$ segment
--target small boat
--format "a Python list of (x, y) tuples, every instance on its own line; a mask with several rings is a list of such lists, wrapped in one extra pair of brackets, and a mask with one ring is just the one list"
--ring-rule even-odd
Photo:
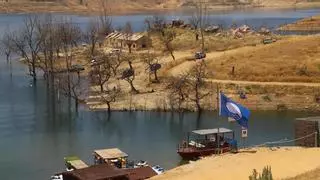
[(237, 150), (237, 144), (235, 139), (234, 138), (234, 133), (232, 130), (225, 128), (216, 128), (214, 129), (208, 129), (196, 130), (192, 131), (192, 137), (195, 136), (195, 138), (189, 141), (189, 135), (188, 133), (187, 141), (183, 141), (178, 147), (177, 152), (183, 159), (196, 159), (203, 156), (208, 156), (214, 154), (219, 154)]
[(134, 168), (145, 167), (150, 165), (146, 162), (148, 161), (146, 161), (141, 160), (137, 162), (134, 166)]
[(163, 168), (158, 165), (154, 166), (152, 168), (158, 175), (163, 173), (164, 172), (164, 168)]
[(50, 180), (63, 180), (63, 175), (61, 174), (59, 175), (55, 175), (51, 176)]

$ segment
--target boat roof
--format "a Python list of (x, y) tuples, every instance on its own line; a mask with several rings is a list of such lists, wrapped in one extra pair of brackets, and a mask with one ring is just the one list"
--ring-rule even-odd
[(76, 156), (69, 156), (64, 158), (65, 162), (71, 166), (76, 169), (80, 169), (88, 167), (88, 165), (81, 160)]
[(76, 169), (81, 169), (89, 167), (87, 164), (86, 164), (81, 160), (76, 160), (72, 161), (67, 162), (73, 167)]
[(94, 165), (86, 168), (74, 170), (75, 171), (66, 172), (62, 173), (63, 177), (63, 179), (70, 179), (87, 180), (91, 180), (114, 179), (125, 179), (128, 173), (120, 169), (118, 169), (108, 164), (103, 164), (99, 165)]
[(233, 132), (232, 130), (225, 128), (215, 128), (213, 129), (207, 129), (197, 130), (191, 131), (194, 133), (200, 135), (206, 135), (213, 134), (224, 133), (228, 133)]
[(296, 118), (296, 120), (309, 121), (315, 121), (320, 122), (320, 116), (315, 116), (313, 117), (308, 117), (300, 118)]
[(94, 153), (100, 157), (104, 159), (114, 159), (128, 157), (128, 155), (120, 150), (121, 149), (115, 148), (110, 148), (112, 149), (107, 149), (95, 150)]

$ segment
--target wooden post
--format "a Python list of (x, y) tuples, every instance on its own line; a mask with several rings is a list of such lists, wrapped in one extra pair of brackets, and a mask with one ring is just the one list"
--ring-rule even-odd
[(216, 105), (217, 111), (217, 117), (219, 117), (219, 92), (220, 94), (219, 90), (220, 92), (219, 88), (219, 84), (217, 82), (216, 88), (217, 86), (216, 94), (217, 92), (217, 107)]
[(318, 147), (318, 132), (315, 132), (315, 147)]
[[(219, 85), (217, 81), (217, 93), (216, 91), (217, 95), (217, 120), (219, 120), (219, 114), (220, 116), (219, 107)], [(220, 143), (219, 132), (219, 128), (218, 126), (217, 139), (216, 139), (218, 146), (218, 155), (220, 152)]]

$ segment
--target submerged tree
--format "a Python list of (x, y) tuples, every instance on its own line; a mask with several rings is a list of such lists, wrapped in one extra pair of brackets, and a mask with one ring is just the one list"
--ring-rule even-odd
[(80, 102), (84, 102), (87, 94), (88, 89), (87, 84), (87, 80), (85, 77), (81, 77), (80, 75), (80, 80), (78, 76), (72, 75), (69, 79), (65, 77), (67, 75), (65, 74), (59, 74), (57, 77), (57, 81), (56, 81), (59, 92), (60, 92), (65, 96), (68, 98), (72, 98), (74, 100), (75, 104), (76, 110), (78, 110), (79, 104)]
[(113, 74), (112, 65), (111, 63), (112, 61), (111, 57), (108, 55), (102, 55), (99, 57), (98, 58), (96, 63), (92, 65), (92, 68), (90, 72), (91, 82), (95, 84), (95, 85), (99, 85), (100, 89), (100, 92), (103, 93), (105, 84), (109, 81)]
[(107, 109), (109, 114), (111, 111), (111, 104), (115, 102), (116, 102), (117, 98), (121, 95), (121, 91), (119, 87), (114, 87), (110, 90), (106, 91), (106, 92), (101, 94), (101, 102), (107, 104)]
[(210, 92), (204, 92), (205, 90), (205, 83), (204, 79), (207, 77), (206, 66), (204, 62), (205, 61), (201, 61), (192, 68), (188, 73), (189, 79), (187, 82), (191, 93), (190, 94), (192, 95), (188, 95), (188, 98), (195, 103), (197, 109), (200, 113), (202, 110), (202, 109), (200, 101), (204, 98), (210, 94)]
[(27, 64), (29, 68), (29, 75), (32, 76), (34, 81), (36, 81), (37, 77), (36, 69), (39, 58), (40, 45), (42, 40), (42, 38), (39, 34), (37, 27), (39, 23), (39, 19), (37, 15), (28, 15), (24, 20), (23, 27), (22, 25), (21, 29), (15, 32), (5, 34), (3, 38), (4, 39), (6, 40), (5, 47), (6, 45), (5, 49), (9, 50), (8, 53), (15, 52), (13, 53), (17, 54), (24, 59)]
[(12, 34), (7, 31), (6, 31), (1, 40), (0, 41), (0, 53), (6, 56), (6, 60), (8, 64), (10, 62), (10, 58), (14, 50), (13, 47), (14, 49), (14, 44), (12, 42)]
[[(186, 75), (181, 75), (177, 77), (171, 77), (167, 86), (167, 87), (169, 90), (169, 98), (171, 106), (171, 109), (176, 109), (179, 111), (183, 110), (182, 109), (182, 105), (185, 101), (187, 97), (188, 91), (188, 74), (184, 74)], [(177, 106), (177, 107), (174, 106), (178, 105)]]

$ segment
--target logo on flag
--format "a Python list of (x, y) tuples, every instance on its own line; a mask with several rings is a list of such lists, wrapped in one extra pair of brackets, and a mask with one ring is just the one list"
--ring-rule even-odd
[(219, 102), (220, 108), (220, 113), (219, 111), (220, 116), (230, 117), (234, 119), (243, 127), (247, 128), (248, 126), (248, 120), (250, 115), (250, 111), (246, 108), (239, 104), (238, 104), (227, 97), (222, 93), (220, 93), (220, 104)]

